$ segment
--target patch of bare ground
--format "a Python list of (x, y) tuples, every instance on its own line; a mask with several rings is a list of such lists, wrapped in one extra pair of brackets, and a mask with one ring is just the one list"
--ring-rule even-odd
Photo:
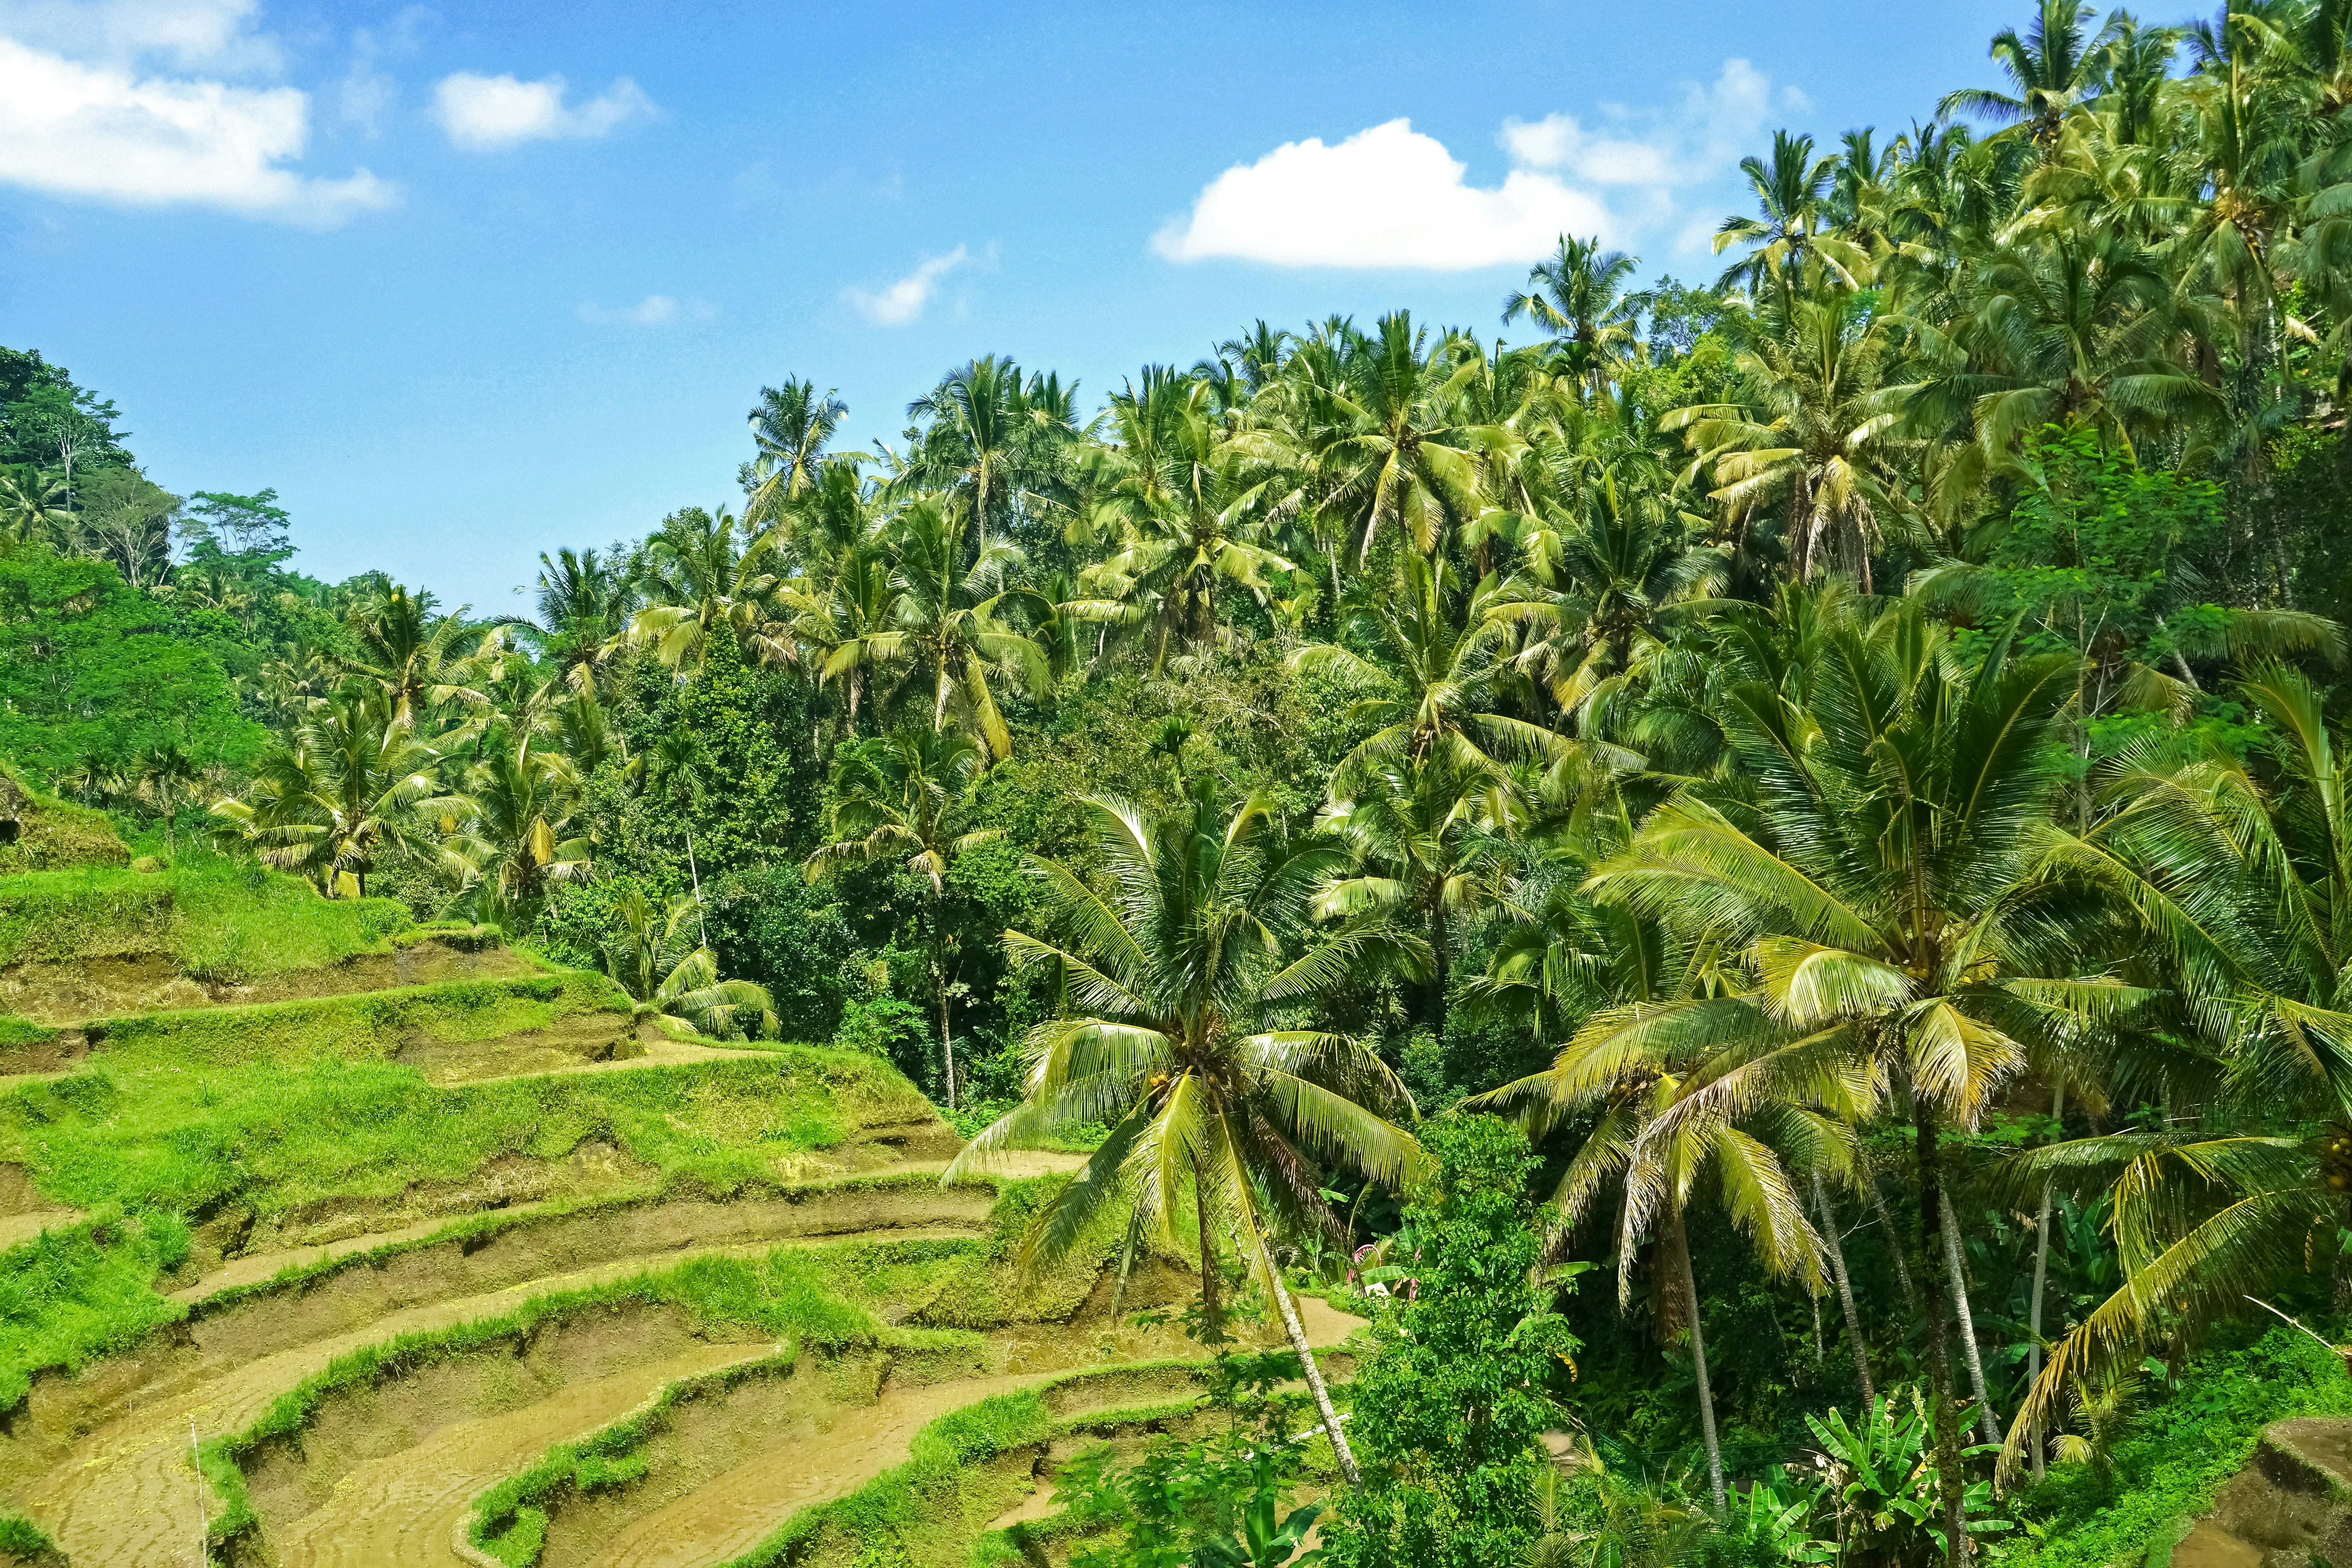
[(338, 1345), (440, 1322), (453, 1307), (472, 1317), (511, 1307), (510, 1293), (594, 1282), (705, 1253), (791, 1240), (914, 1234), (977, 1236), (995, 1201), (992, 1188), (945, 1187), (919, 1179), (715, 1197), (677, 1194), (515, 1216), (513, 1223), (451, 1226), (445, 1221), (350, 1242), (345, 1267), (289, 1282), (285, 1289), (242, 1293), (288, 1267), (324, 1259), (323, 1248), (247, 1259), (179, 1295), (192, 1313), (133, 1352), (96, 1362), (78, 1373), (50, 1373), (37, 1376), (26, 1405), (0, 1425), (0, 1490), (53, 1463), (82, 1437), (149, 1401), (193, 1389), (236, 1369), (323, 1342)]
[(353, 956), (331, 965), (286, 972), (241, 984), (186, 974), (164, 951), (136, 952), (79, 958), (69, 962), (26, 962), (0, 969), (0, 1011), (50, 1024), (66, 1024), (127, 1014), (309, 999), (456, 980), (497, 980), (540, 973), (542, 967), (513, 951), (493, 945), (472, 952), (437, 941), (426, 941), (402, 951)]
[(56, 1075), (70, 1070), (89, 1054), (90, 1042), (83, 1029), (61, 1028), (42, 1039), (0, 1047), (0, 1089), (11, 1081)]
[[(2266, 1564), (2352, 1562), (2352, 1420), (2305, 1418), (2278, 1422), (2264, 1429), (2249, 1465), (2223, 1487), (2210, 1515), (2196, 1521), (2170, 1551), (2169, 1568), (2260, 1568)], [(2151, 1554), (2151, 1566), (2164, 1560)]]
[(24, 1166), (0, 1163), (0, 1251), (34, 1237), (46, 1228), (70, 1223), (79, 1217), (77, 1211), (56, 1205), (39, 1193)]

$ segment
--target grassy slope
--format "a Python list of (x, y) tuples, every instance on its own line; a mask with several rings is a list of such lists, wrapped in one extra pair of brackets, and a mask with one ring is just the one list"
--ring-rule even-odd
[(205, 854), (191, 853), (160, 874), (98, 867), (0, 876), (0, 966), (36, 961), (60, 962), (121, 953), (165, 952), (184, 973), (236, 984), (285, 971), (326, 965), (358, 953), (387, 951), (413, 924), (404, 908), (390, 900), (326, 900), (297, 879)]
[(608, 1140), (662, 1177), (724, 1190), (747, 1181), (791, 1181), (809, 1152), (835, 1145), (861, 1124), (928, 1115), (919, 1092), (873, 1057), (807, 1047), (787, 1047), (733, 1059), (649, 1071), (510, 1079), (436, 1090), (407, 1067), (327, 1058), (292, 1067), (260, 1062), (220, 1072), (87, 1070), (54, 1083), (26, 1086), (0, 1102), (0, 1159), (24, 1163), (45, 1194), (74, 1207), (139, 1215), (137, 1223), (71, 1226), (0, 1256), (0, 1411), (21, 1399), (29, 1374), (44, 1366), (78, 1365), (179, 1314), (150, 1284), (186, 1245), (181, 1215), (228, 1200), (276, 1216), (333, 1199), (394, 1199), (416, 1183), (459, 1182), (502, 1155), (559, 1160), (590, 1139)]
[(82, 866), (125, 866), (131, 858), (108, 816), (101, 812), (33, 791), (11, 765), (0, 762), (0, 770), (24, 788), (29, 798), (29, 809), (20, 816), (20, 837), (13, 843), (0, 844), (0, 875)]

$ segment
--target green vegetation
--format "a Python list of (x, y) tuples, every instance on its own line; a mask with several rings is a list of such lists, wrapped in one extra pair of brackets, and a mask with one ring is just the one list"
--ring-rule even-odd
[(297, 879), (224, 858), (194, 854), (159, 873), (87, 868), (0, 877), (0, 966), (33, 962), (61, 963), (120, 953), (161, 952), (183, 973), (240, 983), (293, 970), (325, 966), (356, 954), (385, 952), (415, 925), (405, 908), (388, 900), (325, 904)]
[(186, 1309), (152, 1290), (152, 1281), (177, 1268), (189, 1253), (187, 1225), (170, 1210), (149, 1210), (132, 1217), (98, 1215), (46, 1230), (33, 1240), (0, 1252), (0, 1408), (13, 1408), (26, 1395), (32, 1373), (48, 1368), (77, 1369), (97, 1357), (129, 1349), (155, 1327), (184, 1317)]
[(19, 1515), (0, 1510), (0, 1559), (16, 1568), (65, 1568), (66, 1560), (45, 1532)]

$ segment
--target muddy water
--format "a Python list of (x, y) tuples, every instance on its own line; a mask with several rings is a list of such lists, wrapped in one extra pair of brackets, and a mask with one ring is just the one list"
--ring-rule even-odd
[[(356, 1329), (245, 1362), (226, 1373), (154, 1399), (80, 1438), (42, 1475), (13, 1489), (7, 1500), (46, 1528), (78, 1568), (141, 1568), (187, 1555), (194, 1536), (195, 1500), (186, 1453), (191, 1417), (205, 1437), (250, 1426), (275, 1397), (345, 1352), (409, 1332), (432, 1330), (509, 1311), (529, 1296), (623, 1279), (656, 1263), (667, 1266), (703, 1253), (762, 1252), (769, 1245), (675, 1251), (660, 1258), (622, 1258), (595, 1268), (520, 1284), (500, 1291), (438, 1302), (379, 1317)], [(640, 1382), (632, 1404), (650, 1393), (659, 1379)], [(857, 1237), (811, 1238), (811, 1243), (865, 1239)]]
[(501, 1477), (530, 1465), (553, 1445), (581, 1436), (626, 1414), (667, 1382), (774, 1352), (774, 1345), (708, 1345), (658, 1363), (572, 1385), (520, 1410), (457, 1424), (414, 1447), (357, 1467), (338, 1481), (329, 1503), (270, 1533), (279, 1568), (446, 1568), (463, 1563), (451, 1547), (472, 1496)]
[(2171, 1568), (2260, 1568), (2264, 1552), (2223, 1529), (2210, 1520), (2200, 1521), (2190, 1533), (2177, 1545), (2170, 1560)]

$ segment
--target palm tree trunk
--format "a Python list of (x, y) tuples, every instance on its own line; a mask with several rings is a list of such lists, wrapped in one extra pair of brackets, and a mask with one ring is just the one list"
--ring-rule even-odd
[(1218, 1343), (1223, 1338), (1221, 1311), (1214, 1250), (1203, 1176), (1196, 1160), (1194, 1163), (1196, 1214), (1198, 1222), (1204, 1337), (1209, 1343)]
[(951, 1001), (939, 900), (934, 897), (931, 910), (932, 941), (935, 980), (941, 1031), (945, 1095), (950, 1110), (956, 1109), (955, 1065), (952, 1049)]
[[(2029, 1302), (2029, 1389), (2038, 1384), (2041, 1373), (2043, 1311), (2049, 1245), (2049, 1224), (2052, 1203), (2052, 1184), (2045, 1182), (2037, 1215), (2035, 1258), (2032, 1293)], [(2029, 1436), (2032, 1472), (2037, 1482), (2044, 1477), (2044, 1458), (2041, 1429), (2038, 1423)], [(2060, 1121), (2062, 1138), (2064, 1084), (2062, 1078), (2053, 1088), (2052, 1117)]]
[(1671, 1261), (1689, 1314), (1689, 1327), (1703, 1439), (1707, 1458), (1710, 1486), (1717, 1513), (1722, 1514), (1727, 1504), (1720, 1447), (1705, 1352), (1700, 1307), (1683, 1217), (1678, 1209), (1668, 1221), (1666, 1238)]
[(1920, 1298), (1907, 1265), (1906, 1246), (1874, 1176), (1865, 1174), (1865, 1187), (1878, 1222), (1887, 1243), (1900, 1288), (1907, 1306), (1916, 1316), (1920, 1311)]
[(1350, 1487), (1361, 1488), (1360, 1475), (1293, 1301), (1282, 1279), (1254, 1216), (1247, 1226), (1261, 1266), (1268, 1280), (1293, 1351), (1297, 1356), (1327, 1435), (1331, 1442), (1338, 1462)]
[(698, 868), (697, 864), (692, 841), (690, 821), (685, 825), (686, 839), (689, 860), (689, 868), (696, 903), (698, 945), (708, 948), (707, 930), (704, 921), (701, 897), (698, 879)]
[(1947, 1192), (1938, 1191), (1942, 1210), (1945, 1258), (1949, 1274), (1964, 1355), (1974, 1393), (1979, 1406), (1979, 1426), (1987, 1442), (1998, 1444), (2001, 1439), (1999, 1424), (1994, 1415), (1981, 1366), (1980, 1351), (1974, 1331), (1959, 1235), (1960, 1226)]
[(1950, 1568), (1963, 1568), (1969, 1560), (1969, 1545), (1965, 1533), (1964, 1478), (1962, 1474), (1957, 1407), (1953, 1398), (1948, 1335), (1934, 1259), (1941, 1248), (1943, 1203), (1938, 1173), (1937, 1131), (1928, 1104), (1914, 1093), (1916, 1174), (1920, 1199), (1920, 1239), (1925, 1292), (1925, 1316), (1930, 1352), (1929, 1362), (1935, 1401), (1933, 1436)]
[(1864, 1400), (1866, 1405), (1874, 1405), (1874, 1394), (1854, 1295), (1843, 1253), (1836, 1213), (1819, 1171), (1813, 1173), (1814, 1194), (1822, 1222), (1822, 1237), (1830, 1259)]

